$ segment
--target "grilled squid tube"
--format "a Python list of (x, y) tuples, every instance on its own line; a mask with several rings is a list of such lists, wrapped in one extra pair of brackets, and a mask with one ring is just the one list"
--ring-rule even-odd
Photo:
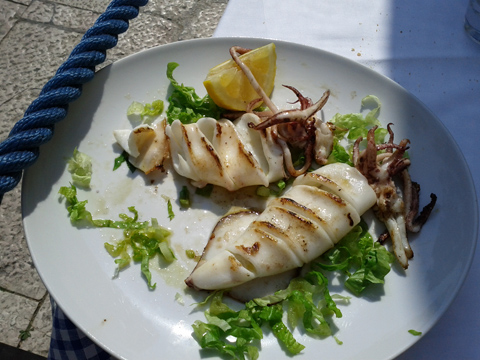
[(177, 173), (192, 180), (195, 186), (202, 187), (209, 183), (220, 186), (232, 191), (248, 186), (257, 185), (267, 186), (271, 182), (280, 180), (286, 176), (283, 167), (283, 155), (280, 147), (271, 137), (270, 132), (261, 132), (251, 129), (247, 124), (252, 123), (259, 123), (260, 119), (255, 114), (245, 114), (234, 122), (224, 119), (202, 118), (192, 124), (182, 124), (178, 119), (166, 128), (166, 133), (170, 140), (170, 148), (173, 165)]
[(165, 131), (167, 125), (166, 118), (150, 125), (146, 124), (142, 124), (136, 127), (132, 130), (115, 130), (113, 134), (117, 142), (129, 155), (129, 160), (131, 164), (142, 171), (147, 174), (157, 169), (164, 171), (164, 165), (169, 156), (169, 143)]
[(316, 258), (331, 248), (355, 226), (360, 222), (360, 216), (376, 203), (375, 194), (362, 174), (354, 168), (344, 164), (337, 163), (324, 166), (314, 172), (300, 176), (294, 182), (291, 189), (286, 192), (284, 196), (270, 200), (264, 210), (259, 216), (251, 216), (251, 221), (242, 233), (234, 232), (234, 236), (227, 237), (229, 241), (223, 241), (223, 248), (219, 250), (217, 246), (214, 256), (209, 254), (211, 246), (207, 245), (197, 266), (185, 281), (187, 285), (194, 288), (207, 290), (228, 289), (255, 279), (279, 274), (300, 267)]

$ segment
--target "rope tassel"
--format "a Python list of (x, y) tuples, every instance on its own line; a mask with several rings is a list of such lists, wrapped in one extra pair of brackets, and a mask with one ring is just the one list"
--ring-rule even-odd
[(54, 125), (66, 117), (68, 110), (68, 104), (79, 98), (82, 92), (82, 85), (92, 80), (95, 73), (95, 67), (106, 60), (106, 51), (116, 46), (118, 39), (118, 35), (127, 31), (129, 26), (129, 21), (139, 16), (139, 7), (147, 5), (148, 0), (113, 0), (99, 17), (94, 24), (84, 35), (65, 62), (61, 65), (54, 76), (44, 86), (38, 98), (33, 101), (26, 111), (23, 118), (14, 125), (7, 139), (0, 143), (0, 204), (4, 194), (17, 186), (21, 179), (23, 170), (35, 163), (39, 155), (39, 147), (52, 139), (53, 135)]

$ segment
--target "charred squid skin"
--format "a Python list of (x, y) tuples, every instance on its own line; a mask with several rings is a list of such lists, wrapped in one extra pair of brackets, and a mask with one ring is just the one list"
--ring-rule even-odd
[(255, 126), (255, 130), (261, 130), (266, 128), (272, 126), (285, 123), (296, 122), (303, 122), (309, 119), (324, 107), (330, 95), (330, 91), (328, 89), (317, 102), (309, 107), (302, 109), (298, 109), (281, 111), (276, 113), (271, 117), (259, 124)]
[(426, 205), (424, 207), (418, 216), (419, 206), (419, 199), (420, 185), (417, 183), (412, 181), (410, 175), (406, 169), (402, 173), (402, 178), (404, 186), (404, 192), (406, 212), (406, 222), (407, 230), (415, 233), (419, 232), (428, 219), (436, 204), (437, 196), (431, 192), (430, 196), (430, 202)]

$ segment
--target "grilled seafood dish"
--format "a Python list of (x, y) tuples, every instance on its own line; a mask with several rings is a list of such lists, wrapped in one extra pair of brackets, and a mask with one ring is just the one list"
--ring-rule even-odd
[[(406, 270), (413, 253), (408, 241), (407, 232), (419, 232), (435, 206), (436, 196), (432, 193), (431, 201), (419, 215), (419, 185), (411, 180), (408, 171), (410, 160), (404, 156), (410, 140), (404, 139), (398, 144), (393, 143), (393, 131), (388, 124), (390, 138), (386, 144), (375, 144), (375, 126), (368, 131), (366, 149), (360, 151), (361, 136), (353, 145), (352, 164), (362, 180), (362, 193), (354, 195), (347, 191), (337, 193), (330, 188), (326, 191), (326, 181), (332, 181), (336, 186), (346, 179), (352, 180), (352, 171), (341, 164), (326, 164), (333, 147), (335, 125), (321, 120), (316, 114), (326, 105), (331, 93), (328, 89), (316, 103), (304, 96), (295, 87), (284, 85), (297, 96), (298, 109), (280, 110), (258, 83), (251, 70), (241, 61), (241, 56), (251, 50), (235, 46), (230, 49), (230, 54), (259, 97), (248, 104), (245, 111), (226, 112), (220, 120), (204, 116), (194, 123), (184, 124), (178, 119), (169, 124), (164, 120), (147, 125), (143, 124), (131, 130), (119, 130), (114, 133), (116, 140), (129, 155), (132, 164), (146, 173), (158, 169), (165, 170), (164, 164), (170, 157), (175, 172), (189, 179), (198, 188), (211, 184), (233, 191), (250, 186), (261, 185), (265, 186), (290, 177), (296, 178), (294, 185), (284, 197), (271, 200), (263, 214), (251, 215), (256, 218), (240, 234), (238, 230), (221, 246), (206, 246), (201, 260), (186, 282), (190, 286), (201, 289), (215, 289), (232, 287), (255, 278), (300, 267), (330, 248), (358, 222), (362, 213), (372, 206), (376, 217), (385, 224), (387, 231), (379, 237), (381, 241), (391, 238), (394, 252), (401, 266)], [(301, 165), (294, 165), (292, 151), (301, 152), (305, 158)], [(394, 177), (400, 177), (404, 184), (403, 189), (398, 188)], [(366, 207), (373, 193), (376, 201)], [(306, 245), (302, 248), (298, 242), (301, 237)], [(265, 106), (260, 110), (255, 109), (260, 102)], [(345, 222), (345, 213), (349, 214), (349, 223)], [(220, 271), (223, 275), (209, 276)], [(324, 213), (317, 213), (322, 206)], [(313, 172), (307, 172), (313, 168), (319, 168)], [(335, 176), (331, 180), (327, 174)], [(333, 224), (327, 223), (331, 217)]]

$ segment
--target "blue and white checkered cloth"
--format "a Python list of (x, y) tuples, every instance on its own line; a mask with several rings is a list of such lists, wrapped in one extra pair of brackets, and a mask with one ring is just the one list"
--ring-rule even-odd
[(53, 322), (50, 347), (48, 357), (49, 360), (117, 360), (112, 356), (93, 342), (79, 329), (71, 322), (60, 308), (52, 299), (52, 312)]

